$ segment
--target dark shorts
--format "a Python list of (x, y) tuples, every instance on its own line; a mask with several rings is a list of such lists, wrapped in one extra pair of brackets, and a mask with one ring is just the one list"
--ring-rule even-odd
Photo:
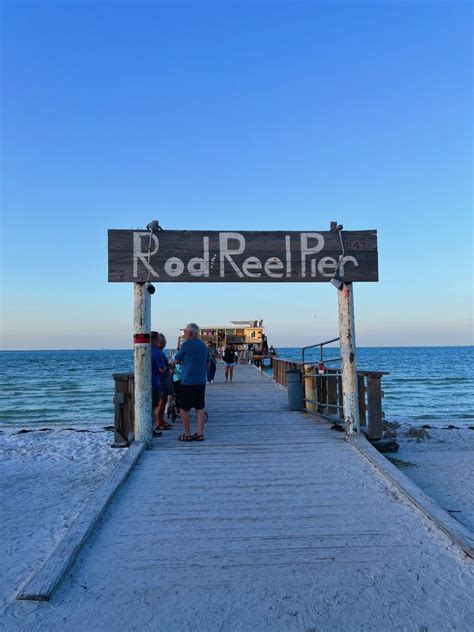
[(162, 393), (160, 389), (158, 389), (152, 388), (152, 404), (153, 408), (157, 407), (158, 406), (162, 396)]
[(193, 408), (200, 410), (205, 408), (205, 384), (199, 385), (187, 385), (181, 384), (180, 389), (180, 408), (185, 411), (189, 411)]

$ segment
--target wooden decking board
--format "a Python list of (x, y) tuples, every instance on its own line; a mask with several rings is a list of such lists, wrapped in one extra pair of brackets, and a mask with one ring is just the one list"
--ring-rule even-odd
[(222, 370), (219, 366), (216, 383), (207, 387), (208, 420), (205, 443), (181, 444), (177, 440), (181, 424), (154, 441), (154, 448), (145, 452), (90, 539), (52, 602), (46, 605), (47, 629), (59, 629), (65, 612), (70, 630), (81, 630), (83, 622), (92, 619), (97, 629), (123, 629), (251, 632), (299, 632), (309, 629), (336, 631), (349, 610), (350, 629), (381, 631), (437, 629), (425, 622), (434, 620), (439, 629), (468, 629), (467, 622), (474, 620), (474, 607), (467, 593), (472, 570), (447, 540), (412, 507), (342, 435), (314, 416), (286, 410), (286, 391), (247, 365), (236, 368), (233, 385), (222, 384)]

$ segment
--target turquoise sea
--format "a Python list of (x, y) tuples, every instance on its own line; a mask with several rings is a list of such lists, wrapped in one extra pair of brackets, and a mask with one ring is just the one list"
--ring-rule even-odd
[[(20, 425), (81, 424), (113, 424), (113, 372), (133, 371), (133, 350), (83, 350), (77, 351), (0, 351), (0, 423)], [(384, 408), (387, 419), (398, 419), (424, 423), (428, 420), (453, 420), (471, 425), (474, 418), (474, 347), (400, 347), (396, 348), (358, 348), (358, 368), (390, 372), (383, 380)], [(297, 348), (278, 348), (278, 356), (290, 359), (301, 360), (301, 350)], [(337, 356), (338, 348), (331, 348), (325, 353), (331, 357)], [(313, 359), (320, 358), (314, 351)]]

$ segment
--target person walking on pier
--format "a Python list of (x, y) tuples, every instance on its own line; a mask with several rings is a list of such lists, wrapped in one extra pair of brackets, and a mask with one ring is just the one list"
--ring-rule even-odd
[[(200, 328), (194, 323), (189, 323), (184, 329), (185, 340), (174, 357), (173, 362), (182, 364), (180, 395), (180, 408), (183, 425), (183, 434), (177, 438), (181, 441), (204, 441), (204, 435), (203, 431), (205, 414), (205, 392), (207, 373), (210, 362), (209, 348), (198, 338)], [(197, 432), (191, 436), (189, 413), (192, 408), (196, 408), (198, 423)]]
[(225, 383), (232, 383), (233, 375), (233, 370), (235, 363), (235, 353), (234, 349), (231, 345), (227, 345), (222, 356), (226, 366), (225, 369)]
[(217, 366), (216, 359), (217, 351), (210, 341), (207, 346), (209, 351), (210, 359), (210, 364), (207, 373), (207, 383), (213, 383), (215, 377)]

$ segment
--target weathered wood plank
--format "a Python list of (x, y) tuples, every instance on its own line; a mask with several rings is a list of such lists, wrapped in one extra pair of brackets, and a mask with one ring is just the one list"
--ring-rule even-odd
[(73, 564), (80, 550), (114, 496), (126, 479), (145, 448), (145, 443), (133, 443), (127, 452), (109, 476), (101, 485), (91, 500), (75, 520), (63, 538), (55, 548), (50, 556), (26, 582), (17, 594), (17, 599), (47, 601)]
[[(154, 441), (154, 448), (145, 452), (128, 484), (124, 486), (52, 603), (33, 609), (17, 603), (16, 624), (20, 606), (24, 629), (62, 629), (66, 616), (69, 629), (82, 629), (85, 621), (94, 621), (95, 628), (103, 630), (144, 628), (157, 621), (162, 630), (195, 630), (244, 629), (255, 632), (341, 629), (342, 620), (348, 629), (374, 629), (381, 620), (386, 630), (451, 629), (470, 629), (474, 608), (467, 596), (472, 584), (472, 569), (424, 514), (415, 509), (359, 451), (353, 441), (346, 441), (315, 415), (285, 411), (279, 406), (286, 401), (286, 389), (262, 377), (252, 366), (236, 367), (232, 386), (223, 384), (223, 369), (219, 362), (215, 383), (207, 389), (209, 420), (205, 428), (206, 442), (183, 444), (176, 440), (181, 431), (179, 424)], [(246, 405), (240, 411), (226, 413), (235, 400)]]
[[(308, 232), (282, 231), (237, 232), (211, 231), (163, 231), (152, 233), (145, 230), (108, 230), (109, 282), (143, 282), (147, 281), (176, 282), (329, 282), (334, 275), (340, 257), (342, 253), (338, 234), (333, 231)], [(343, 231), (344, 256), (338, 274), (345, 282), (378, 280), (377, 234), (375, 230), (362, 231)]]
[(383, 435), (383, 424), (382, 403), (381, 382), (380, 377), (369, 375), (367, 378), (367, 399), (368, 421), (368, 435), (370, 439), (381, 439)]

